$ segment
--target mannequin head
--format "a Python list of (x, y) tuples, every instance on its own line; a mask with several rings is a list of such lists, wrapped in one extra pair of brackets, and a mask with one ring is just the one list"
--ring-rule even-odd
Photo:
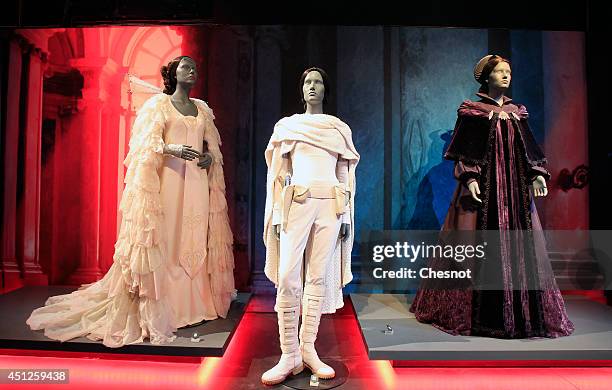
[(503, 95), (510, 85), (511, 79), (511, 69), (509, 60), (497, 55), (493, 55), (486, 63), (478, 80), (481, 85), (479, 92), (490, 94)]
[(302, 74), (300, 79), (299, 88), (302, 103), (307, 111), (310, 109), (318, 107), (322, 111), (322, 106), (327, 103), (327, 99), (331, 92), (331, 88), (329, 84), (329, 79), (327, 74), (323, 69), (316, 67), (312, 67), (305, 70)]
[(179, 56), (170, 61), (167, 65), (161, 68), (161, 73), (164, 83), (164, 93), (171, 95), (175, 92), (178, 84), (180, 84), (182, 88), (189, 90), (194, 86), (198, 78), (197, 68), (195, 62), (191, 57), (185, 56)]

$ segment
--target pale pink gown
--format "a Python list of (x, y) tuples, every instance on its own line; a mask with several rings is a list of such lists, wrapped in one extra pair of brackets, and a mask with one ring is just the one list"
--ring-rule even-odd
[[(176, 326), (180, 327), (202, 321), (218, 318), (213, 301), (209, 274), (204, 266), (207, 255), (208, 218), (209, 208), (209, 191), (207, 170), (197, 167), (197, 159), (190, 161), (166, 155), (159, 173), (161, 184), (161, 198), (167, 237), (166, 242), (167, 247), (168, 289), (170, 304), (175, 314)], [(163, 136), (165, 144), (176, 144), (189, 145), (202, 153), (205, 126), (204, 113), (199, 109), (197, 117), (183, 115), (173, 107), (168, 113)]]
[[(213, 121), (214, 115), (204, 101), (192, 99), (198, 108), (198, 117), (185, 117), (172, 106), (169, 95), (158, 94), (148, 100), (139, 111), (131, 132), (129, 153), (125, 160), (126, 167), (125, 186), (120, 203), (121, 223), (111, 267), (102, 279), (68, 294), (49, 297), (43, 307), (35, 309), (26, 322), (34, 330), (43, 330), (46, 337), (61, 341), (84, 336), (94, 340), (102, 340), (105, 346), (114, 347), (143, 342), (146, 338), (153, 344), (173, 342), (175, 329), (189, 324), (226, 316), (235, 293), (233, 275), (232, 233), (229, 224), (223, 170), (223, 159), (219, 147), (221, 140)], [(197, 161), (190, 162), (163, 154), (164, 143), (188, 144), (201, 151), (205, 139), (214, 160), (208, 171), (197, 168)]]

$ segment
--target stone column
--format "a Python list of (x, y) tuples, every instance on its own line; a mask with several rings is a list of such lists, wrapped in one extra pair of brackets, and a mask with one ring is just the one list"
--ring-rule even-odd
[[(595, 287), (598, 268), (607, 273), (607, 263), (598, 265), (589, 248), (603, 244), (597, 234), (589, 236), (581, 232), (589, 229), (589, 186), (580, 189), (574, 188), (564, 191), (560, 184), (561, 172), (565, 170), (572, 172), (581, 165), (589, 165), (589, 158), (586, 83), (584, 56), (584, 34), (580, 32), (542, 32), (543, 89), (544, 111), (543, 119), (544, 127), (544, 152), (548, 160), (547, 168), (551, 175), (548, 185), (549, 192), (547, 198), (541, 198), (536, 201), (543, 228), (547, 230), (566, 230), (574, 233), (549, 235), (547, 246), (559, 288), (563, 290), (588, 289)], [(602, 291), (597, 291), (596, 295), (603, 296)]]
[(115, 177), (117, 160), (114, 154), (118, 141), (107, 133), (113, 132), (113, 125), (109, 119), (108, 99), (114, 85), (118, 83), (115, 77), (120, 70), (116, 63), (108, 58), (98, 57), (90, 58), (86, 57), (72, 61), (71, 65), (80, 71), (84, 78), (83, 98), (79, 104), (79, 112), (75, 116), (73, 125), (82, 127), (81, 142), (79, 153), (83, 156), (81, 160), (81, 179), (79, 185), (81, 204), (81, 215), (80, 219), (81, 233), (80, 265), (68, 279), (71, 284), (89, 283), (97, 280), (103, 275), (101, 256), (113, 256), (111, 249), (115, 239), (116, 220), (107, 218), (111, 214), (116, 216), (116, 201), (116, 196), (109, 196), (111, 190), (116, 192), (116, 181), (109, 182), (109, 176)]
[(25, 283), (35, 285), (48, 284), (48, 277), (42, 272), (39, 261), (40, 227), (40, 189), (41, 167), (41, 140), (42, 118), (42, 82), (46, 61), (46, 54), (34, 46), (30, 46), (25, 54), (29, 56), (29, 65), (26, 85), (27, 89), (26, 106), (26, 112), (24, 128), (25, 133), (24, 168), (23, 197), (22, 201), (23, 229), (22, 254)]
[(1, 261), (3, 266), (6, 289), (13, 289), (22, 285), (21, 272), (17, 262), (16, 249), (16, 228), (17, 216), (16, 212), (17, 198), (18, 151), (20, 123), (19, 107), (21, 90), (20, 85), (22, 70), (22, 50), (20, 46), (20, 39), (13, 37), (8, 46), (8, 56), (6, 110), (6, 125), (2, 144), (4, 148), (3, 204), (1, 254)]
[(247, 290), (251, 276), (251, 264), (249, 260), (251, 231), (252, 227), (251, 220), (251, 150), (253, 131), (253, 79), (254, 35), (251, 28), (242, 26), (228, 26), (219, 28), (209, 30), (206, 63), (206, 79), (208, 102), (216, 117), (215, 121), (223, 143), (221, 149), (224, 156), (224, 170), (229, 216), (234, 238), (234, 258), (235, 262), (234, 275), (236, 286), (239, 290)]
[[(546, 199), (544, 227), (549, 229), (570, 230), (585, 230), (589, 228), (588, 186), (581, 189), (572, 189), (566, 192), (561, 189), (557, 180), (562, 169), (572, 171), (581, 164), (588, 164), (588, 145), (585, 65), (584, 60), (584, 34), (577, 32), (544, 32), (542, 36), (542, 54), (544, 66), (543, 74), (545, 139), (544, 150), (548, 160), (547, 167), (552, 176), (549, 185), (549, 194)], [(572, 248), (571, 244), (566, 242), (559, 245)]]
[(252, 287), (254, 292), (269, 292), (274, 293), (274, 287), (264, 274), (265, 254), (265, 248), (262, 240), (263, 234), (263, 223), (266, 192), (266, 174), (267, 170), (263, 156), (267, 144), (273, 130), (274, 125), (281, 117), (282, 78), (283, 70), (282, 56), (287, 44), (284, 30), (280, 27), (274, 26), (257, 26), (255, 34), (255, 78), (253, 110), (254, 116), (252, 173), (255, 184), (253, 192), (253, 208), (251, 214), (254, 221), (254, 230), (252, 237), (251, 256), (252, 260)]

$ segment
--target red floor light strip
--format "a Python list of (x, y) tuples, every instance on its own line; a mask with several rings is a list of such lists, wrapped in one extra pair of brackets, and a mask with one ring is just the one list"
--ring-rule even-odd
[[(3, 389), (40, 389), (44, 388), (101, 390), (124, 389), (136, 390), (157, 389), (222, 389), (265, 388), (260, 382), (260, 375), (279, 354), (275, 318), (274, 313), (246, 311), (223, 358), (212, 357), (204, 359), (130, 355), (76, 353), (72, 352), (0, 350), (0, 368), (29, 369), (43, 368), (70, 369), (70, 383), (66, 385), (44, 386), (36, 385), (0, 386)], [(588, 361), (551, 362), (552, 367), (497, 367), (495, 361), (478, 361), (471, 367), (461, 366), (466, 362), (434, 362), (445, 367), (427, 366), (428, 362), (402, 362), (410, 364), (410, 368), (393, 367), (398, 361), (369, 361), (361, 336), (358, 323), (349, 306), (332, 316), (324, 316), (321, 338), (321, 343), (338, 343), (334, 350), (328, 349), (328, 356), (343, 360), (350, 370), (349, 380), (341, 389), (391, 390), (396, 389), (469, 389), (524, 390), (531, 389), (580, 390), (611, 389), (612, 368), (595, 366), (600, 362)], [(560, 364), (571, 364), (575, 367), (561, 367)], [(249, 306), (255, 308), (263, 308), (259, 305)]]
[(495, 368), (512, 367), (516, 368), (525, 367), (612, 367), (612, 360), (459, 360), (413, 361), (401, 361), (398, 360), (390, 362), (392, 366), (398, 368), (436, 367), (497, 367)]
[(204, 387), (208, 386), (213, 378), (213, 374), (223, 358), (213, 357), (209, 357), (205, 358), (201, 365), (199, 366), (197, 374), (197, 382), (198, 386), (202, 386)]
[(386, 389), (397, 389), (397, 377), (395, 369), (392, 367), (391, 362), (382, 360), (380, 361), (375, 361), (374, 364), (377, 369), (382, 382), (385, 386)]

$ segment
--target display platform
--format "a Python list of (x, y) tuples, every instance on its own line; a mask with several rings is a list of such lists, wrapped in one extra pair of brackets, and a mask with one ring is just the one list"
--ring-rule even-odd
[[(576, 329), (572, 335), (554, 339), (543, 338), (525, 339), (501, 339), (467, 336), (452, 336), (430, 325), (418, 322), (408, 310), (414, 295), (398, 294), (373, 294), (355, 293), (350, 295), (369, 358), (375, 360), (393, 360), (395, 366), (417, 366), (426, 362), (452, 366), (462, 363), (481, 365), (487, 360), (489, 365), (520, 365), (522, 360), (530, 365), (563, 365), (566, 360), (570, 366), (584, 365), (607, 366), (612, 364), (612, 308), (580, 296), (564, 296), (568, 315), (574, 324)], [(388, 330), (387, 325), (391, 326), (392, 332)]]
[[(46, 338), (42, 331), (33, 331), (26, 325), (26, 320), (34, 308), (41, 307), (49, 296), (71, 293), (75, 287), (36, 286), (23, 288), (0, 296), (0, 312), (2, 316), (0, 323), (0, 348), (64, 351), (131, 354), (142, 354), (149, 355), (219, 357), (223, 355), (243, 315), (251, 297), (251, 293), (239, 293), (237, 299), (232, 302), (227, 318), (210, 321), (192, 327), (179, 329), (176, 333), (178, 337), (172, 343), (161, 345), (153, 345), (147, 342), (116, 348), (105, 347), (101, 342), (93, 341), (86, 338), (78, 338), (65, 342), (60, 342)], [(200, 342), (192, 342), (191, 337), (196, 332), (200, 337)]]

